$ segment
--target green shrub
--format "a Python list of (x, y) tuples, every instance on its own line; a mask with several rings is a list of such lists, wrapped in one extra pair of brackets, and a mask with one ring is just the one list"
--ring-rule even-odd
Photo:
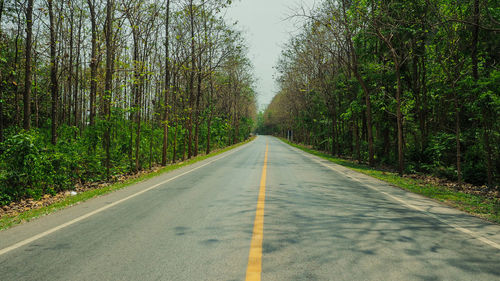
[(35, 131), (23, 132), (10, 137), (0, 146), (3, 152), (0, 158), (0, 163), (2, 171), (0, 178), (0, 204), (7, 204), (12, 201), (27, 197), (31, 197), (37, 199), (46, 194), (53, 194), (58, 191), (66, 189), (71, 187), (71, 166), (73, 162), (70, 155), (54, 151), (52, 147), (48, 148), (45, 145), (39, 132)]
[(1, 163), (3, 172), (0, 181), (0, 201), (5, 204), (13, 200), (16, 200), (27, 195), (41, 195), (42, 191), (39, 190), (43, 183), (39, 181), (40, 177), (39, 173), (41, 169), (45, 169), (40, 149), (37, 145), (36, 135), (28, 133), (22, 133), (9, 137), (2, 145)]

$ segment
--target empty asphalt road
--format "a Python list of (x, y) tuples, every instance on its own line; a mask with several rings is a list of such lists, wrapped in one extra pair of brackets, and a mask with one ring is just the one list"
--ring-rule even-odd
[(297, 150), (272, 137), (260, 136), (253, 142), (225, 153), (164, 175), (19, 226), (0, 232), (0, 280), (261, 280), (388, 280), (500, 280), (500, 227), (346, 169)]

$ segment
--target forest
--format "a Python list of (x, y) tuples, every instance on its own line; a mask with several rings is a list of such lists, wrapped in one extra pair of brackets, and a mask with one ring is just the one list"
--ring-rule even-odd
[(258, 116), (259, 133), (278, 135), (335, 155), (379, 167), (387, 167), (400, 173), (426, 173), (456, 181), (497, 188), (500, 181), (500, 7), (497, 0), (418, 0), (412, 1), (390, 0), (324, 0), (313, 9), (300, 8), (290, 17), (301, 22), (298, 34), (290, 39), (283, 51), (277, 67), (279, 91), (265, 111)]
[(256, 116), (256, 97), (252, 67), (247, 55), (246, 42), (235, 24), (225, 21), (223, 14), (231, 0), (179, 0), (175, 1), (133, 0), (0, 0), (0, 206), (24, 198), (39, 198), (44, 195), (70, 189), (77, 183), (113, 180), (115, 176), (187, 159), (243, 141), (250, 135)]

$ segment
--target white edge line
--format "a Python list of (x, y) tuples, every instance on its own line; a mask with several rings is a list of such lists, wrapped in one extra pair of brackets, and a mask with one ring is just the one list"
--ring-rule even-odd
[(0, 256), (37, 240), (55, 232), (73, 224), (74, 224), (117, 205), (142, 194), (185, 175), (226, 157), (236, 152), (241, 150), (243, 147), (232, 151), (222, 156), (197, 167), (161, 182), (150, 187), (142, 190), (129, 196), (95, 210), (65, 223), (33, 236), (0, 250)]
[[(427, 212), (419, 207), (412, 204), (400, 198), (394, 196), (377, 188), (362, 182), (356, 178), (351, 177), (351, 181), (352, 180), (356, 181), (364, 186), (383, 194), (392, 199), (408, 207), (423, 213), (428, 216), (433, 218), (463, 233), (467, 234), (472, 237), (496, 249), (500, 250), (500, 244), (497, 243), (486, 238), (475, 232), (457, 225), (448, 222), (438, 216), (431, 213)], [(326, 164), (319, 160), (314, 155), (308, 154), (291, 146), (290, 147), (298, 153), (334, 171), (342, 174), (346, 174), (345, 173), (331, 166)], [(333, 163), (331, 164), (338, 165)]]

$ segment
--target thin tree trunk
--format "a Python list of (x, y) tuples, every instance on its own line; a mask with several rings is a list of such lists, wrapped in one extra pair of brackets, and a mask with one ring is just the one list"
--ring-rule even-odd
[(338, 134), (336, 126), (337, 121), (336, 116), (336, 114), (335, 105), (332, 105), (333, 108), (332, 113), (332, 123), (331, 130), (332, 136), (331, 155), (338, 155), (338, 147), (337, 136)]
[[(183, 141), (182, 157), (182, 161), (185, 161), (186, 159), (186, 150), (187, 140), (185, 135), (184, 133), (182, 137)], [(185, 126), (186, 127), (188, 127), (187, 123)]]
[(369, 157), (369, 165), (371, 166), (375, 166), (374, 157), (373, 136), (372, 121), (371, 105), (370, 94), (365, 82), (361, 76), (361, 75), (357, 72), (357, 66), (355, 71), (353, 71), (365, 94), (365, 101), (366, 109), (365, 114), (366, 124), (365, 122), (368, 141)]
[[(4, 125), (3, 106), (3, 93), (4, 89), (3, 84), (2, 82), (0, 85), (0, 142), (3, 142), (4, 138), (3, 132), (4, 130)], [(2, 73), (0, 71), (0, 81), (3, 81)], [(3, 6), (3, 3), (2, 4)]]
[(172, 84), (173, 88), (172, 99), (172, 119), (174, 120), (175, 117), (175, 131), (173, 140), (172, 155), (172, 163), (175, 163), (177, 160), (177, 138), (178, 134), (179, 118), (177, 114), (177, 110), (176, 95), (178, 89), (177, 82), (177, 74), (176, 72), (172, 72)]
[(26, 12), (26, 33), (25, 56), (26, 59), (25, 64), (25, 86), (23, 98), (24, 107), (24, 111), (23, 128), (26, 130), (30, 130), (31, 126), (31, 97), (32, 75), (32, 67), (31, 63), (32, 55), (32, 40), (33, 12), (33, 8), (34, 0), (28, 0)]
[[(20, 30), (18, 27), (18, 29), (15, 40), (15, 52), (13, 72), (11, 74), (13, 78), (13, 81), (15, 78), (14, 92), (15, 98), (14, 96), (15, 117), (14, 116), (16, 126), (20, 126), (20, 108), (19, 101), (20, 103), (19, 82), (19, 73), (18, 69), (19, 61), (19, 44)], [(17, 25), (20, 27), (20, 23)]]
[(200, 55), (198, 66), (199, 64), (198, 71), (198, 76), (197, 93), (196, 100), (195, 121), (195, 137), (194, 152), (194, 156), (198, 156), (198, 151), (199, 131), (199, 127), (201, 122), (200, 109), (201, 89), (202, 80), (201, 65), (201, 57)]
[(368, 141), (369, 157), (369, 166), (375, 166), (374, 158), (373, 135), (371, 106), (370, 93), (366, 84), (364, 80), (361, 76), (358, 70), (358, 63), (356, 54), (354, 52), (354, 48), (351, 41), (350, 45), (352, 60), (352, 70), (355, 77), (360, 84), (365, 95), (365, 103), (366, 107), (365, 116), (365, 123), (367, 134)]
[[(3, 84), (2, 82), (0, 85), (0, 142), (3, 142), (4, 138), (3, 132), (4, 130), (4, 125), (3, 106), (3, 93), (4, 89)], [(1, 72), (0, 73), (0, 81), (3, 81), (3, 76)], [(3, 1), (1, 2), (2, 6), (3, 6)], [(3, 7), (2, 8), (3, 10)]]
[(176, 163), (177, 159), (177, 145), (178, 127), (178, 120), (176, 120), (175, 129), (173, 144), (173, 150), (172, 163)]
[[(134, 120), (134, 116), (135, 115), (131, 114), (129, 122), (130, 126), (129, 128), (130, 134), (129, 150), (129, 154), (130, 168), (135, 167), (135, 163), (133, 159), (133, 153), (134, 147), (133, 143), (134, 137), (134, 126), (133, 128)], [(129, 98), (132, 99), (132, 98), (133, 97)], [(134, 169), (135, 171), (135, 168)]]
[(427, 128), (427, 121), (426, 123), (427, 115), (427, 85), (426, 87), (427, 82), (426, 71), (425, 59), (423, 56), (421, 59), (421, 72), (420, 70), (421, 76), (420, 83), (421, 107), (419, 110), (419, 123), (421, 134), (421, 150), (423, 154), (427, 146), (427, 135), (428, 137)]
[(51, 119), (51, 141), (54, 146), (57, 142), (57, 117), (58, 95), (57, 70), (56, 47), (56, 41), (55, 20), (53, 10), (53, 0), (48, 0), (49, 15), (50, 25), (50, 57), (51, 65), (50, 70), (51, 84)]
[(167, 162), (168, 134), (168, 130), (169, 126), (168, 122), (169, 112), (169, 102), (170, 80), (170, 72), (169, 65), (170, 67), (169, 54), (169, 33), (170, 11), (170, 0), (167, 0), (166, 7), (165, 39), (165, 72), (164, 107), (164, 112), (163, 129), (164, 127), (162, 154), (162, 166), (166, 166)]
[(70, 38), (69, 47), (69, 56), (68, 79), (68, 85), (67, 94), (68, 100), (67, 109), (67, 113), (66, 115), (68, 120), (67, 124), (70, 125), (72, 124), (71, 119), (72, 98), (73, 94), (73, 87), (74, 77), (73, 73), (74, 69), (74, 18), (74, 12), (73, 5), (71, 1), (69, 1), (70, 9), (70, 30), (69, 34)]
[(361, 163), (360, 143), (359, 134), (359, 129), (358, 122), (355, 117), (353, 121), (353, 128), (355, 141), (356, 157), (358, 163)]
[(81, 52), (81, 31), (82, 27), (83, 9), (80, 10), (79, 23), (78, 37), (77, 46), (77, 51), (76, 58), (77, 56), (76, 70), (75, 77), (76, 77), (75, 81), (74, 96), (74, 126), (77, 128), (81, 127), (80, 126), (80, 117), (79, 98), (78, 94), (79, 94), (80, 78), (80, 74)]
[(397, 121), (398, 143), (398, 162), (399, 166), (398, 169), (399, 175), (403, 175), (404, 167), (404, 163), (403, 130), (403, 121), (401, 109), (401, 97), (402, 89), (400, 72), (399, 68), (399, 64), (396, 63), (397, 86), (396, 97), (396, 111)]
[(457, 175), (457, 179), (459, 183), (462, 183), (461, 161), (461, 155), (460, 136), (461, 132), (460, 131), (460, 108), (457, 94), (455, 89), (455, 85), (452, 86), (453, 90), (454, 101), (455, 113), (455, 121), (456, 143), (456, 159)]
[(140, 78), (142, 66), (139, 61), (139, 36), (137, 33), (138, 31), (134, 28), (133, 32), (134, 50), (134, 75), (133, 92), (135, 96), (135, 108), (136, 112), (135, 117), (135, 121), (137, 126), (136, 128), (135, 151), (135, 170), (137, 173), (140, 169), (140, 148), (141, 126), (141, 111), (142, 103), (140, 87), (139, 82), (140, 84), (141, 76)]
[[(3, 107), (3, 96), (4, 86), (3, 88), (4, 83), (1, 83), (0, 86), (0, 142), (3, 142), (4, 136), (3, 137), (4, 126)], [(3, 31), (1, 28), (2, 18), (4, 6), (4, 0), (0, 0), (0, 35), (3, 35)], [(3, 81), (3, 74), (4, 73), (0, 72), (0, 82)]]
[(399, 175), (403, 175), (404, 167), (404, 158), (403, 135), (403, 121), (401, 109), (401, 99), (402, 89), (400, 67), (400, 62), (398, 54), (390, 40), (392, 40), (384, 36), (378, 28), (377, 30), (377, 34), (380, 39), (382, 39), (390, 50), (393, 60), (396, 78), (397, 82), (396, 97), (396, 112), (397, 124), (398, 154), (398, 169)]
[[(3, 13), (4, 9), (4, 0), (0, 0), (0, 25), (1, 26)], [(2, 32), (1, 28), (0, 26), (0, 33), (1, 32)]]
[(97, 89), (97, 69), (98, 65), (97, 56), (97, 23), (95, 7), (95, 0), (87, 0), (89, 8), (90, 13), (91, 25), (91, 33), (92, 31), (91, 40), (91, 56), (90, 67), (91, 71), (90, 76), (90, 111), (89, 122), (90, 126), (94, 126), (95, 122), (95, 116), (96, 112), (95, 108)]
[(110, 176), (110, 169), (111, 165), (110, 158), (111, 157), (110, 152), (111, 138), (110, 140), (111, 132), (111, 110), (112, 88), (113, 62), (113, 44), (112, 40), (113, 8), (113, 0), (107, 0), (106, 11), (106, 25), (105, 29), (106, 51), (106, 66), (104, 98), (104, 111), (106, 122), (106, 127), (104, 133), (104, 146), (106, 154), (106, 174), (109, 179)]
[(191, 63), (190, 68), (191, 66), (189, 81), (189, 115), (187, 128), (188, 130), (188, 158), (191, 158), (193, 154), (192, 151), (192, 144), (193, 138), (192, 134), (193, 120), (194, 95), (194, 86), (195, 66), (196, 68), (195, 61), (195, 43), (194, 19), (193, 0), (190, 0), (190, 4), (189, 8), (190, 14), (191, 39)]
[(211, 148), (211, 131), (212, 111), (212, 104), (213, 86), (213, 79), (212, 72), (210, 72), (210, 90), (208, 103), (209, 113), (208, 111), (207, 130), (207, 135), (206, 152), (207, 156), (210, 152)]
[(479, 79), (478, 68), (478, 59), (477, 55), (478, 45), (479, 23), (480, 19), (480, 10), (479, 0), (474, 0), (474, 6), (473, 19), (474, 23), (472, 33), (472, 44), (471, 53), (472, 65), (473, 77), (476, 81), (477, 80)]
[[(3, 135), (4, 127), (3, 108), (3, 92), (4, 90), (3, 83), (1, 83), (0, 88), (0, 142), (3, 142), (4, 137)], [(3, 31), (1, 29), (2, 18), (4, 5), (4, 0), (1, 0), (0, 3), (0, 35), (4, 34), (3, 33)], [(0, 81), (3, 81), (3, 73), (0, 72)]]

